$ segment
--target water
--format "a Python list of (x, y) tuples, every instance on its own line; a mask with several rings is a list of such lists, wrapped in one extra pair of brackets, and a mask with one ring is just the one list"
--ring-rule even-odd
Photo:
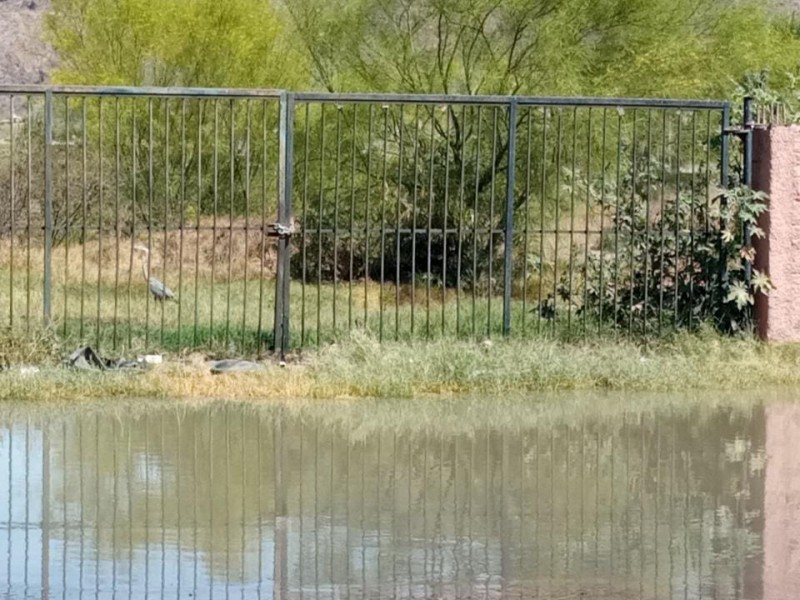
[(777, 404), (738, 407), (654, 400), (640, 413), (629, 400), (564, 402), (467, 401), (328, 404), (299, 408), (221, 404), (190, 407), (164, 403), (90, 404), (72, 408), (32, 405), (0, 407), (0, 598), (230, 598), (668, 598), (763, 599), (793, 598), (800, 587), (800, 513), (800, 461), (795, 450), (800, 436), (800, 406)]

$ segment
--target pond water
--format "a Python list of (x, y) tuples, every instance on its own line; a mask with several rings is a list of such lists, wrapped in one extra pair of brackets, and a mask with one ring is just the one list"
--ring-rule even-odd
[(634, 400), (526, 401), (461, 400), (457, 402), (363, 402), (284, 407), (226, 403), (191, 406), (157, 402), (89, 404), (69, 408), (49, 405), (0, 406), (0, 598), (190, 598), (669, 598), (766, 599), (795, 598), (800, 586), (800, 465), (796, 448), (800, 438), (800, 406), (781, 402), (740, 407), (717, 401), (681, 404), (654, 397), (638, 412)]

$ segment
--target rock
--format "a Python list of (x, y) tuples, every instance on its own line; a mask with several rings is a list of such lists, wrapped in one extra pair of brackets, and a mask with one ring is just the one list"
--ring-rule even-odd
[(238, 359), (226, 359), (211, 362), (211, 373), (215, 374), (241, 372), (250, 372), (263, 370), (265, 368), (259, 363)]

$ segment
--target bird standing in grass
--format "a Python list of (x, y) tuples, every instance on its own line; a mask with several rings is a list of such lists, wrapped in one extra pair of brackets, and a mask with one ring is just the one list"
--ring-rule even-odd
[(178, 301), (172, 290), (157, 278), (150, 275), (148, 265), (148, 257), (151, 251), (145, 246), (137, 243), (134, 247), (134, 251), (141, 253), (142, 267), (143, 276), (148, 285), (150, 292), (156, 300), (161, 301), (169, 300)]

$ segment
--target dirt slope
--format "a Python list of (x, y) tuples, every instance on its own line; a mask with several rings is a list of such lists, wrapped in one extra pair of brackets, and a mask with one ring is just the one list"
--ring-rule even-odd
[(50, 8), (50, 0), (0, 0), (0, 84), (29, 83), (43, 83), (48, 80), (49, 74), (56, 65), (56, 55), (41, 39), (43, 14)]

